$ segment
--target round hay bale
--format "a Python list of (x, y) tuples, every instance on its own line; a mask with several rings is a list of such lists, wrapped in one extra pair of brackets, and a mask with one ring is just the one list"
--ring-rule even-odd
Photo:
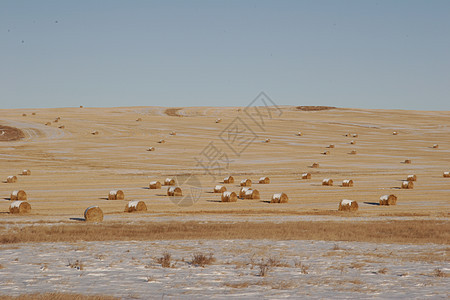
[(404, 164), (411, 164), (411, 160), (410, 159), (406, 159), (404, 162)]
[(22, 116), (25, 117), (28, 115), (25, 113), (23, 113)]
[(249, 179), (243, 179), (242, 181), (241, 179), (240, 186), (250, 186), (252, 185), (252, 181)]
[(62, 125), (57, 128), (61, 129), (64, 129), (65, 127), (66, 126)]
[(83, 105), (78, 106), (81, 108), (83, 108)]
[(57, 118), (52, 122), (57, 123), (59, 122), (59, 118)]
[(343, 136), (348, 137), (351, 135), (348, 133), (347, 133)]
[(395, 131), (391, 134), (395, 135), (398, 135), (398, 132)]
[(270, 138), (266, 138), (264, 142), (267, 143), (268, 143), (272, 140)]
[(113, 190), (109, 192), (108, 196), (108, 200), (124, 200), (124, 192), (121, 190)]
[(349, 154), (355, 155), (356, 153), (357, 155), (357, 151), (356, 150), (352, 150)]
[(322, 184), (322, 185), (327, 186), (333, 186), (333, 180), (328, 178), (327, 179), (323, 179)]
[(313, 163), (311, 167), (314, 168), (319, 168), (320, 164), (319, 166), (319, 163)]
[(412, 181), (403, 181), (401, 187), (403, 189), (413, 189), (414, 185)]
[(155, 151), (155, 148), (154, 147), (150, 147), (146, 150), (149, 151)]
[(450, 172), (446, 171), (444, 172), (443, 173), (443, 177), (446, 178), (450, 178)]
[(338, 210), (341, 211), (356, 211), (358, 210), (358, 206), (357, 202), (353, 200), (343, 199), (339, 204)]
[(167, 193), (168, 196), (182, 196), (182, 191), (180, 187), (176, 187), (172, 186), (168, 188)]
[(21, 174), (22, 175), (27, 176), (31, 175), (31, 171), (28, 169), (24, 169)]
[(244, 199), (260, 199), (260, 194), (258, 190), (254, 189), (250, 189), (245, 192)]
[(298, 136), (302, 136), (302, 132), (297, 132), (296, 135)]
[(440, 146), (438, 144), (434, 144), (432, 147), (432, 148), (436, 149)]
[(381, 196), (379, 201), (379, 205), (385, 205), (387, 206), (392, 205), (396, 205), (397, 197), (395, 195), (391, 194), (392, 195), (385, 195)]
[(330, 151), (325, 151), (321, 154), (325, 155), (329, 155), (330, 153)]
[(353, 187), (353, 180), (349, 179), (345, 180), (343, 180), (342, 185), (344, 187)]
[(215, 123), (219, 123), (223, 120), (219, 118), (220, 119), (216, 119)]
[(217, 185), (214, 188), (214, 193), (222, 193), (226, 191), (227, 190), (225, 186)]
[(302, 175), (302, 179), (311, 179), (311, 173), (303, 173)]
[(45, 124), (46, 126), (50, 126), (51, 124), (51, 122), (46, 122)]
[(99, 132), (95, 130), (90, 133), (93, 135), (98, 135), (99, 133)]
[(32, 115), (36, 115), (36, 112), (33, 112)]
[(85, 221), (94, 222), (102, 222), (103, 220), (103, 211), (97, 206), (90, 206), (85, 210), (84, 215)]
[(152, 181), (151, 183), (150, 181), (149, 188), (152, 189), (161, 189), (161, 183), (158, 181)]
[(272, 196), (271, 203), (287, 203), (289, 199), (288, 200), (288, 196), (284, 193), (277, 193), (279, 194), (275, 194)]
[(171, 134), (169, 135), (175, 136), (177, 134), (175, 133), (177, 132), (173, 131), (169, 133)]
[(229, 183), (234, 183), (234, 178), (233, 176), (229, 176), (223, 179), (224, 183), (231, 184)]
[(13, 183), (17, 182), (17, 177), (14, 175), (10, 175), (12, 176), (8, 176), (6, 180), (7, 183)]
[(137, 118), (136, 121), (138, 122), (142, 121), (142, 118)]
[(261, 177), (259, 180), (259, 184), (269, 184), (270, 182), (270, 181), (269, 177)]
[(358, 134), (353, 134), (350, 136), (354, 137), (358, 137)]
[(14, 201), (15, 200), (27, 200), (27, 195), (25, 191), (21, 190), (16, 190), (12, 192), (10, 196), (10, 200)]
[(27, 213), (31, 211), (31, 206), (28, 202), (24, 201), (15, 201), (10, 204), (9, 211), (12, 214), (18, 214)]
[(242, 187), (239, 192), (239, 198), (241, 198), (241, 199), (245, 198), (245, 195), (248, 190), (251, 190), (251, 187)]
[(335, 145), (334, 144), (330, 144), (327, 148), (335, 148)]
[(237, 200), (237, 196), (235, 192), (226, 191), (222, 193), (221, 200), (223, 202), (236, 202)]
[(164, 185), (167, 186), (174, 186), (176, 184), (174, 179), (170, 178), (166, 178), (164, 182)]
[(415, 175), (408, 175), (407, 177), (407, 181), (417, 181), (417, 176)]
[(356, 142), (352, 140), (351, 142), (350, 140), (350, 144), (354, 145)]
[(158, 143), (163, 144), (166, 142), (164, 141), (166, 140), (162, 139), (158, 141)]
[(129, 201), (125, 207), (124, 213), (125, 212), (147, 211), (147, 207), (145, 203), (142, 201), (137, 200), (133, 201)]

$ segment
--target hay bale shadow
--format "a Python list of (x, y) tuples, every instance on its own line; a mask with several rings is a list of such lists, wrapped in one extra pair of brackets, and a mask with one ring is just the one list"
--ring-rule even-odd
[[(205, 191), (205, 193), (214, 194), (215, 194), (215, 192), (209, 191)], [(216, 194), (218, 194), (217, 192)]]
[(143, 187), (140, 189), (151, 189), (148, 187)]
[(271, 201), (267, 200), (263, 200), (259, 202), (267, 203), (271, 203)]
[(97, 199), (104, 200), (110, 200), (106, 197), (101, 197)]
[(399, 190), (403, 188), (399, 187), (391, 187), (391, 189), (395, 189)]
[(221, 203), (223, 201), (219, 200), (205, 200), (208, 202), (217, 202)]
[(380, 206), (380, 204), (376, 202), (362, 202), (365, 204), (371, 205)]
[(11, 198), (2, 198), (5, 200), (11, 201)]
[(85, 218), (68, 218), (71, 220), (77, 221), (81, 221), (85, 222), (86, 221)]
[(168, 195), (166, 194), (156, 194), (156, 196), (161, 196), (166, 197)]

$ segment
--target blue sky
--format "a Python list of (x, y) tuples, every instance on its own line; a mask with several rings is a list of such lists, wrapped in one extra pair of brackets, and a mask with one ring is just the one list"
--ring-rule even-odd
[(139, 1), (0, 1), (0, 108), (95, 106), (245, 106), (263, 90), (279, 105), (325, 105), (360, 108), (395, 108), (425, 110), (450, 110), (450, 1)]

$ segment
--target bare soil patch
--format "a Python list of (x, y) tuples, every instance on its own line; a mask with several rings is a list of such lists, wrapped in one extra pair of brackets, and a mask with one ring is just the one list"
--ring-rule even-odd
[(19, 129), (18, 128), (2, 125), (0, 125), (0, 141), (13, 141), (21, 139), (25, 137), (24, 133)]
[(325, 110), (336, 109), (336, 107), (324, 106), (297, 106), (296, 108), (297, 110), (306, 111), (320, 111)]
[(177, 112), (182, 109), (180, 108), (169, 108), (165, 110), (165, 114), (169, 116), (176, 117), (181, 117), (183, 116), (177, 113)]

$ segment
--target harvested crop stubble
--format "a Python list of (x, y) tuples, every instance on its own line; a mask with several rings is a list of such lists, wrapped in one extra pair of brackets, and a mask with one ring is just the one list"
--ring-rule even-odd
[(21, 190), (16, 190), (11, 193), (10, 200), (27, 200), (27, 195), (25, 191)]
[(12, 214), (18, 214), (27, 213), (31, 211), (31, 206), (28, 202), (24, 201), (15, 201), (10, 204), (9, 211)]
[(21, 174), (21, 175), (26, 176), (27, 176), (31, 175), (31, 171), (28, 169), (24, 169)]
[(97, 206), (90, 206), (85, 210), (84, 215), (85, 221), (94, 222), (102, 222), (103, 220), (103, 211)]
[(8, 176), (6, 180), (7, 183), (13, 183), (17, 182), (17, 177), (14, 175), (10, 175), (12, 176)]
[(225, 177), (223, 181), (225, 182), (223, 183), (231, 184), (229, 183), (234, 183), (234, 177), (232, 176), (227, 176), (229, 177)]
[(240, 186), (250, 186), (252, 185), (252, 181), (249, 179), (243, 179), (242, 181), (241, 179)]
[(413, 189), (414, 187), (414, 185), (412, 181), (403, 181), (401, 187), (403, 189)]
[(221, 200), (223, 202), (236, 202), (237, 200), (237, 194), (234, 192), (227, 191), (222, 193)]
[(269, 184), (270, 182), (270, 181), (269, 177), (261, 177), (259, 180), (259, 184)]
[(182, 191), (180, 187), (176, 187), (172, 186), (168, 188), (167, 193), (168, 196), (182, 196)]
[(260, 199), (260, 194), (258, 190), (254, 189), (250, 189), (245, 192), (244, 200), (245, 199)]
[(288, 196), (284, 193), (277, 193), (279, 194), (275, 194), (272, 196), (271, 203), (287, 203), (289, 199), (288, 200)]
[(345, 180), (343, 180), (342, 185), (344, 187), (353, 187), (353, 180), (349, 179)]
[(303, 173), (302, 175), (302, 179), (311, 179), (311, 173), (306, 172), (308, 173)]
[(251, 187), (242, 187), (239, 192), (239, 198), (241, 198), (241, 199), (245, 198), (245, 195), (248, 190), (251, 190)]
[(327, 179), (323, 179), (322, 184), (322, 185), (327, 186), (333, 186), (333, 180), (329, 178), (325, 178)]
[(124, 200), (124, 192), (121, 190), (113, 190), (109, 192), (108, 196), (108, 200)]
[(164, 185), (167, 186), (171, 186), (175, 185), (175, 180), (171, 178), (166, 178), (164, 182)]
[(357, 202), (353, 200), (344, 199), (340, 201), (338, 209), (340, 211), (356, 211), (358, 210), (358, 206)]
[(130, 212), (143, 211), (147, 211), (147, 207), (145, 203), (143, 201), (139, 201), (138, 200), (134, 201), (129, 201), (125, 207), (124, 213), (125, 212)]
[(417, 181), (417, 176), (415, 175), (408, 175), (407, 177), (407, 181)]
[(397, 197), (395, 195), (391, 194), (389, 195), (384, 195), (380, 197), (379, 204), (381, 205), (385, 205), (387, 206), (392, 205), (396, 205), (397, 199)]
[(150, 181), (149, 188), (152, 189), (161, 189), (161, 183), (158, 181), (152, 181), (151, 183)]

